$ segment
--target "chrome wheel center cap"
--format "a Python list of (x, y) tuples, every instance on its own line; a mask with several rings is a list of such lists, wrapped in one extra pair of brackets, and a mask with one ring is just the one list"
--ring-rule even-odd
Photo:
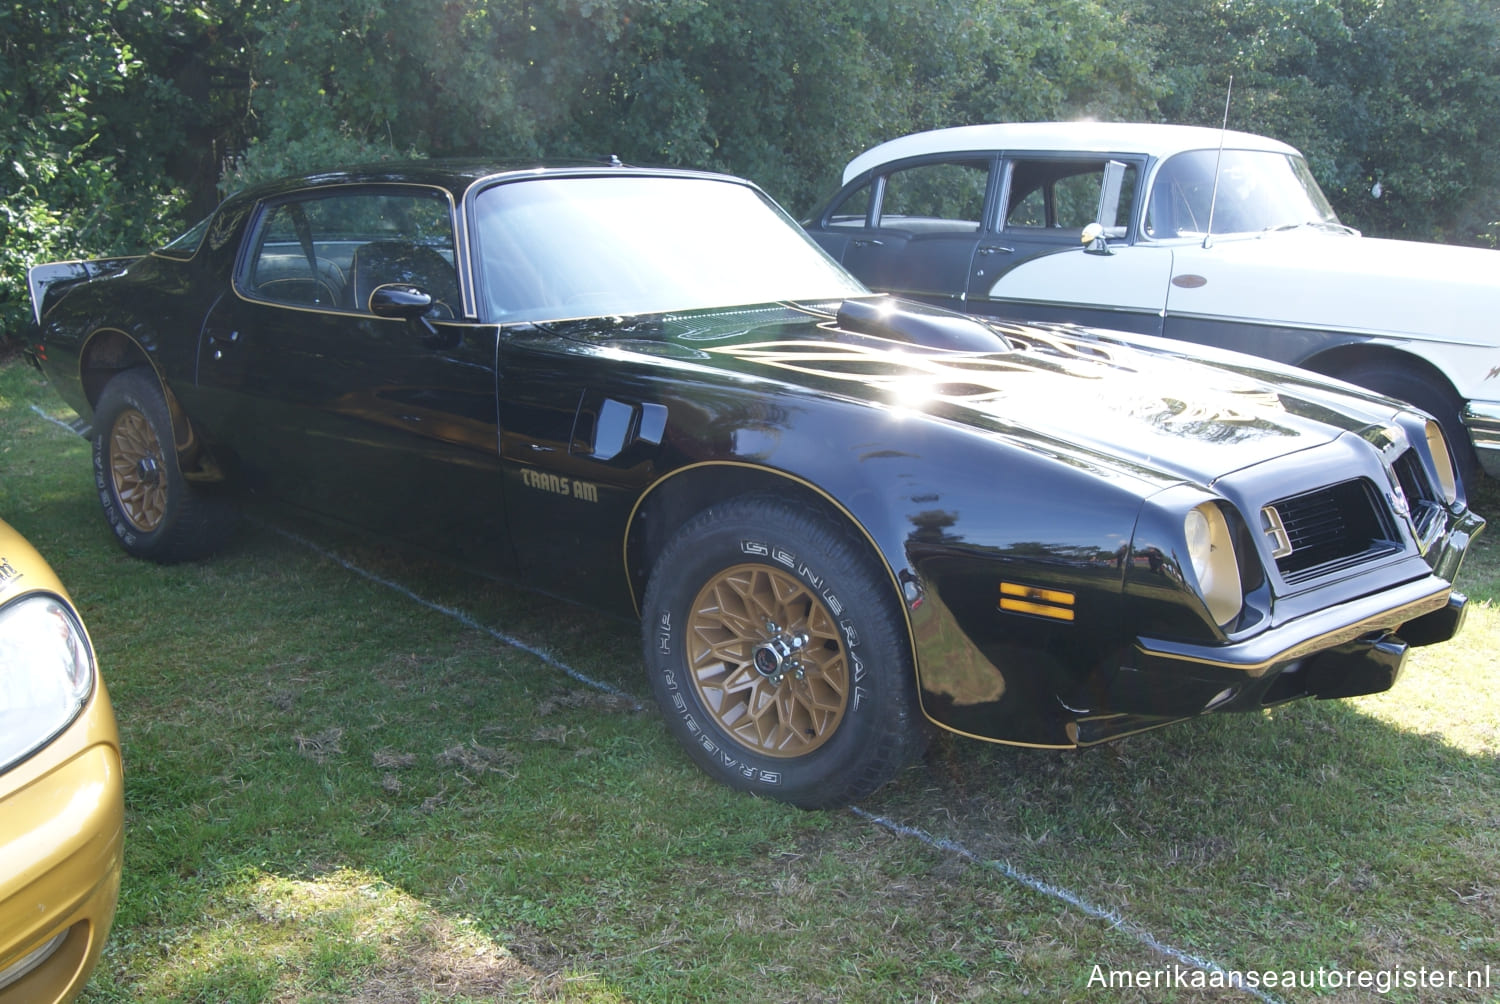
[(757, 646), (752, 654), (751, 661), (756, 671), (764, 678), (779, 683), (788, 672), (792, 672), (799, 678), (804, 674), (795, 654), (806, 644), (807, 638), (800, 636), (790, 636), (778, 631), (774, 636)]
[(753, 655), (752, 660), (754, 667), (759, 674), (768, 679), (777, 679), (782, 673), (782, 669), (787, 653), (773, 641), (757, 647)]

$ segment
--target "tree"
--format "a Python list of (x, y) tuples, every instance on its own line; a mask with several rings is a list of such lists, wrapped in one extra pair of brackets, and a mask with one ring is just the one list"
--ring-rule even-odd
[(283, 174), (393, 157), (474, 155), (509, 161), (578, 157), (711, 168), (749, 176), (790, 208), (804, 212), (832, 190), (847, 159), (876, 142), (919, 129), (980, 122), (1084, 117), (1219, 124), (1229, 75), (1235, 76), (1231, 126), (1282, 137), (1302, 149), (1345, 220), (1371, 233), (1495, 243), (1500, 215), (1500, 135), (1487, 127), (1500, 109), (1500, 13), (1486, 0), (773, 0), (739, 4), (705, 0), (148, 0), (0, 0), (0, 331), (19, 331), (28, 313), (24, 268), (43, 259), (139, 251), (201, 216), (228, 190)]
[(215, 154), (234, 142), (235, 62), (240, 44), (233, 25), (244, 23), (240, 6), (196, 0), (132, 4), (130, 0), (65, 0), (47, 5), (23, 0), (0, 0), (0, 332), (17, 333), (27, 325), (30, 306), (24, 271), (35, 263), (63, 258), (137, 252), (161, 241), (180, 224), (182, 210), (205, 212), (213, 198), (194, 197), (195, 182), (217, 173)]
[(1164, 120), (1219, 125), (1230, 75), (1234, 79), (1230, 126), (1279, 137), (1302, 149), (1343, 220), (1369, 233), (1415, 239), (1494, 244), (1494, 219), (1500, 218), (1500, 136), (1487, 126), (1500, 114), (1500, 14), (1494, 4), (1473, 0), (1428, 0), (1396, 3), (1379, 0), (1218, 0), (1187, 18), (1176, 0), (1142, 0), (1137, 13), (1153, 50), (1157, 72), (1165, 87), (1160, 106)]

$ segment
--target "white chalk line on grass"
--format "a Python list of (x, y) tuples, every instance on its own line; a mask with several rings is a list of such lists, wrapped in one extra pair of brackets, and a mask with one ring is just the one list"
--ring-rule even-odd
[(80, 435), (80, 428), (72, 424), (63, 421), (47, 413), (37, 405), (33, 403), (29, 406), (31, 411), (48, 422), (65, 430), (72, 434), (76, 435)]
[[(914, 839), (993, 871), (1034, 891), (1070, 906), (1095, 919), (1103, 921), (1156, 953), (1198, 970), (1228, 976), (1228, 971), (1218, 964), (1162, 942), (1149, 932), (1115, 912), (1095, 905), (1076, 893), (1028, 875), (1002, 860), (984, 859), (967, 848), (949, 839), (935, 837), (923, 831), (868, 812), (856, 806), (849, 808), (854, 815), (903, 837)], [(590, 678), (543, 651), (479, 623), (463, 612), (428, 601), (400, 584), (374, 574), (289, 531), (272, 526), (275, 531), (364, 578), (392, 589), (425, 607), (452, 617), (464, 624), (534, 655), (578, 681), (602, 691), (635, 701), (632, 696), (607, 684)], [(1280, 1000), (1255, 988), (1241, 987), (1244, 992), (1268, 1004), (1284, 1004)]]
[[(455, 619), (466, 626), (481, 632), (502, 643), (532, 655), (580, 683), (606, 693), (629, 700), (634, 710), (641, 710), (642, 706), (635, 696), (601, 681), (596, 680), (567, 665), (545, 651), (524, 641), (484, 625), (462, 611), (429, 601), (403, 585), (370, 572), (298, 535), (284, 529), (256, 521), (260, 525), (265, 526), (321, 556), (362, 577), (393, 590), (420, 605)], [(54, 425), (76, 435), (79, 429), (50, 415), (33, 403), (30, 407), (35, 414)]]
[(642, 706), (634, 695), (601, 681), (592, 678), (564, 663), (544, 650), (522, 640), (483, 624), (464, 612), (429, 600), (401, 584), (373, 573), (322, 547), (303, 537), (282, 528), (256, 521), (258, 525), (264, 526), (363, 578), (393, 590), (421, 606), (447, 616), (504, 644), (530, 654), (578, 682), (595, 689), (630, 701), (634, 710), (642, 710)]
[[(982, 858), (961, 844), (868, 812), (856, 806), (849, 808), (854, 815), (902, 837), (914, 839), (993, 871), (1038, 893), (1066, 904), (1093, 918), (1103, 921), (1155, 952), (1191, 967), (1211, 973), (1227, 975), (1227, 970), (1213, 962), (1163, 943), (1148, 931), (1130, 922), (1115, 911), (1096, 906), (1076, 893), (1028, 875), (1002, 860)], [(396, 592), (421, 606), (449, 617), (502, 643), (530, 654), (578, 682), (600, 691), (629, 700), (636, 711), (642, 708), (634, 695), (581, 673), (540, 648), (487, 626), (460, 610), (428, 600), (403, 585), (369, 571), (303, 537), (279, 527), (269, 526), (271, 530), (353, 573)], [(49, 415), (33, 403), (31, 410), (47, 421), (73, 434), (79, 432), (74, 427)], [(1268, 1004), (1284, 1004), (1279, 999), (1255, 988), (1243, 987), (1244, 992)]]
[[(963, 845), (949, 839), (936, 837), (926, 832), (871, 813), (856, 806), (849, 808), (854, 815), (884, 828), (899, 836), (911, 838), (996, 872), (1047, 897), (1063, 902), (1129, 936), (1141, 944), (1160, 954), (1198, 970), (1227, 977), (1230, 971), (1212, 961), (1163, 943), (1147, 930), (1127, 920), (1116, 911), (1097, 906), (1075, 893), (1022, 872), (1004, 860), (982, 858)], [(1268, 1004), (1284, 1004), (1278, 999), (1254, 987), (1235, 987)]]

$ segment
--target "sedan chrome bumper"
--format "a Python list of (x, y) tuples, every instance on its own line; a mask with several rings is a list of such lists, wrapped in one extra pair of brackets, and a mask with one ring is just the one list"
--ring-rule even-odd
[(1500, 402), (1472, 401), (1462, 411), (1462, 420), (1469, 432), (1471, 440), (1483, 469), (1488, 476), (1500, 478)]

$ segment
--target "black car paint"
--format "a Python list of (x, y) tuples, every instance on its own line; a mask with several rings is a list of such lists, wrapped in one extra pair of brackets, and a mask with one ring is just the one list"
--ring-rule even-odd
[[(1393, 683), (1404, 647), (1389, 634), (1422, 617), (1432, 641), (1456, 631), (1463, 600), (1448, 589), (1465, 544), (1483, 524), (1455, 502), (1439, 549), (1425, 557), (1406, 525), (1395, 556), (1303, 591), (1252, 578), (1245, 615), (1225, 629), (1211, 622), (1182, 567), (1182, 517), (1191, 506), (1223, 496), (1250, 514), (1266, 502), (1321, 482), (1315, 466), (1332, 457), (1378, 486), (1387, 476), (1359, 436), (1372, 427), (1399, 425), (1412, 443), (1421, 440), (1421, 418), (1300, 373), (1234, 357), (1228, 393), (1272, 403), (1275, 419), (1192, 412), (1197, 388), (1181, 388), (1180, 347), (1070, 330), (993, 329), (996, 354), (984, 356), (921, 345), (925, 307), (896, 308), (886, 323), (838, 324), (840, 303), (776, 304), (722, 311), (507, 325), (486, 324), (468, 267), (464, 212), (486, 171), (410, 167), (357, 183), (435, 186), (453, 192), (466, 317), (434, 321), (437, 343), (412, 322), (345, 311), (275, 307), (241, 295), (229, 284), (258, 200), (282, 189), (257, 191), (227, 202), (195, 256), (147, 255), (106, 278), (55, 290), (44, 302), (42, 367), (67, 402), (86, 417), (110, 369), (146, 358), (203, 447), (190, 476), (227, 482), (442, 553), (484, 571), (620, 615), (636, 615), (651, 555), (691, 508), (755, 489), (809, 497), (847, 520), (880, 555), (910, 627), (924, 713), (937, 724), (970, 736), (1025, 745), (1068, 747), (1203, 713), (1315, 693), (1319, 662), (1376, 690)], [(1320, 611), (1364, 603), (1387, 590), (1403, 598), (1323, 655), (1298, 648)], [(1001, 581), (1075, 596), (1069, 621), (999, 611)], [(1075, 401), (1047, 394), (1007, 406), (1008, 380), (1074, 386)], [(1270, 567), (1264, 539), (1242, 527), (1246, 568)], [(1083, 400), (1097, 401), (1121, 424), (1066, 421)]]

